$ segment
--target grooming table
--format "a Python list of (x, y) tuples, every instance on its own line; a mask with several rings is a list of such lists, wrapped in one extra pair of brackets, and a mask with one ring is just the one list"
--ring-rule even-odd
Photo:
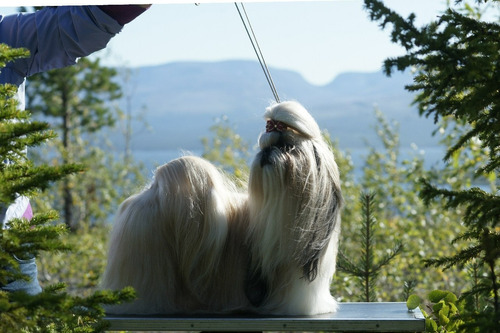
[(104, 318), (111, 324), (109, 331), (211, 331), (238, 332), (261, 331), (323, 331), (346, 332), (425, 332), (425, 320), (421, 312), (418, 308), (411, 312), (407, 310), (406, 303), (400, 302), (364, 303), (345, 303), (339, 303), (339, 309), (336, 313), (311, 316), (269, 316), (255, 315), (221, 316), (217, 315), (189, 316), (147, 316), (109, 315)]

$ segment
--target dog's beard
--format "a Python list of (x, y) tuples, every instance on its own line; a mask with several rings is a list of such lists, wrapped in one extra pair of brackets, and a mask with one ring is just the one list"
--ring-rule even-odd
[(265, 147), (257, 156), (252, 166), (249, 186), (250, 200), (251, 224), (252, 232), (258, 234), (261, 241), (252, 243), (262, 261), (262, 270), (272, 273), (275, 269), (276, 258), (292, 258), (298, 266), (302, 268), (304, 278), (311, 281), (315, 279), (320, 254), (327, 244), (337, 218), (336, 211), (341, 201), (339, 189), (330, 180), (338, 176), (337, 171), (329, 169), (324, 157), (320, 158), (319, 153), (324, 147), (318, 148), (309, 140), (300, 140), (294, 143), (288, 143), (281, 133), (274, 132), (269, 135), (278, 135), (277, 145)]

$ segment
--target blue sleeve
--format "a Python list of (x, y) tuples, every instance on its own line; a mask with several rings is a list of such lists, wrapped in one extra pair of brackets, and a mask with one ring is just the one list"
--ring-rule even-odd
[(0, 42), (15, 48), (22, 47), (29, 49), (31, 57), (24, 59), (20, 59), (7, 65), (0, 74), (0, 83), (12, 83), (18, 85), (22, 83), (25, 77), (41, 72), (74, 64), (79, 57), (83, 57), (104, 48), (112, 37), (122, 30), (123, 26), (96, 6), (62, 6), (58, 7), (48, 7), (34, 13), (13, 15), (0, 17)]

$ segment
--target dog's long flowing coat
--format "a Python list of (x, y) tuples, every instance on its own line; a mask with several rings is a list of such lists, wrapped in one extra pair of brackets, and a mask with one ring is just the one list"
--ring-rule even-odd
[(329, 290), (330, 282), (335, 270), (340, 224), (340, 212), (342, 201), (338, 169), (332, 152), (323, 139), (318, 126), (309, 113), (298, 102), (282, 102), (266, 109), (267, 131), (259, 137), (260, 150), (252, 164), (247, 194), (238, 190), (234, 184), (210, 163), (198, 157), (181, 157), (158, 168), (151, 186), (128, 199), (120, 206), (111, 235), (108, 262), (102, 283), (103, 288), (116, 290), (128, 286), (134, 287), (139, 297), (135, 302), (109, 308), (107, 312), (145, 314), (258, 312), (267, 314), (306, 315), (333, 312), (338, 307)]

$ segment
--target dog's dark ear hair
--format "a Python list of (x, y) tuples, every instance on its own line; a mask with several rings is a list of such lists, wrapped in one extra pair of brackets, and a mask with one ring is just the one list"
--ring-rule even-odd
[[(332, 199), (330, 204), (330, 209), (328, 212), (328, 216), (326, 219), (326, 223), (317, 230), (312, 233), (310, 240), (303, 252), (302, 258), (303, 266), (302, 264), (303, 278), (310, 282), (314, 281), (317, 277), (319, 261), (329, 243), (329, 241), (335, 228), (336, 223), (338, 223), (338, 211), (340, 208), (340, 199), (336, 188), (332, 187)], [(316, 220), (321, 219), (320, 220), (324, 219), (326, 217), (316, 216)], [(315, 226), (317, 224), (315, 220)]]
[(307, 263), (303, 266), (303, 278), (307, 280), (309, 282), (311, 282), (315, 280), (317, 276), (319, 259), (320, 254), (320, 250), (315, 250), (314, 249), (312, 259), (311, 257)]

